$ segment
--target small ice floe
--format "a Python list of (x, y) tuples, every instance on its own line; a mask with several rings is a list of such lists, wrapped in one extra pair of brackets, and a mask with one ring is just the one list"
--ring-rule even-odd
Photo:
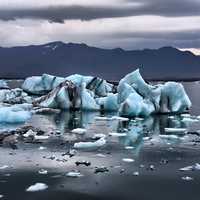
[(194, 165), (184, 167), (179, 169), (181, 171), (189, 171), (196, 170), (200, 170), (200, 164), (199, 163), (195, 163)]
[(43, 150), (47, 149), (47, 147), (41, 146), (37, 149), (42, 150)]
[(188, 130), (185, 128), (165, 128), (165, 132), (185, 132)]
[(100, 166), (102, 167), (97, 167), (95, 168), (95, 172), (93, 172), (97, 174), (98, 173), (102, 173), (109, 172), (108, 168), (104, 166)]
[(36, 135), (34, 138), (34, 139), (39, 140), (45, 140), (49, 139), (49, 136), (47, 135)]
[(106, 142), (105, 138), (100, 138), (100, 139), (94, 142), (79, 142), (74, 144), (74, 148), (79, 149), (95, 148), (101, 147), (105, 145), (106, 143)]
[(173, 116), (168, 116), (169, 119), (175, 119), (175, 117)]
[(143, 141), (149, 141), (151, 138), (152, 137), (143, 137)]
[(128, 135), (126, 133), (122, 133), (112, 132), (108, 134), (110, 135), (108, 136), (117, 137), (124, 137)]
[(165, 139), (173, 139), (171, 140), (175, 139), (179, 139), (180, 138), (176, 135), (159, 135), (160, 138)]
[(187, 113), (185, 113), (180, 115), (182, 116), (180, 117), (189, 118), (191, 117), (191, 114)]
[(129, 121), (129, 118), (122, 117), (116, 116), (114, 116), (110, 119), (114, 120), (125, 121)]
[(147, 169), (148, 170), (154, 171), (155, 170), (155, 166), (153, 165), (149, 165)]
[(188, 176), (185, 176), (181, 178), (183, 179), (181, 180), (190, 181), (194, 180), (194, 178)]
[(68, 177), (76, 178), (84, 176), (79, 172), (77, 171), (72, 171), (70, 172), (69, 172), (65, 175)]
[(44, 175), (48, 174), (48, 171), (44, 169), (41, 169), (37, 172), (40, 174)]
[(33, 185), (32, 185), (25, 190), (28, 192), (33, 192), (45, 190), (49, 187), (45, 184), (43, 183), (37, 183)]
[(135, 148), (132, 146), (126, 146), (125, 149), (127, 150), (131, 150)]
[(1, 112), (0, 119), (0, 123), (9, 123), (11, 124), (24, 123), (30, 119), (31, 117), (31, 113), (28, 111), (24, 110), (19, 106), (21, 105), (13, 105), (15, 106), (5, 107), (0, 107), (0, 114)]
[(139, 176), (139, 171), (138, 173), (137, 171), (132, 174), (135, 176)]
[(107, 156), (105, 155), (100, 153), (95, 155), (98, 157), (105, 158)]
[(128, 158), (123, 158), (122, 161), (129, 163), (131, 163), (135, 161), (134, 159)]
[(93, 118), (97, 121), (108, 121), (112, 120), (112, 118), (104, 117), (96, 116), (98, 117)]
[(199, 120), (194, 118), (184, 118), (183, 117), (182, 122), (189, 122), (194, 123), (195, 122), (199, 122)]
[(0, 198), (3, 198), (4, 196), (5, 195), (1, 195), (0, 193)]
[(86, 129), (80, 128), (75, 128), (77, 129), (73, 129), (71, 132), (73, 133), (82, 135), (86, 133)]
[(136, 117), (135, 120), (138, 121), (143, 121), (144, 119), (145, 118)]
[(178, 170), (183, 171), (189, 171), (194, 170), (193, 166), (188, 166), (186, 167), (181, 168)]
[(4, 166), (0, 166), (0, 170), (3, 170), (9, 168), (9, 166), (7, 165), (2, 165)]

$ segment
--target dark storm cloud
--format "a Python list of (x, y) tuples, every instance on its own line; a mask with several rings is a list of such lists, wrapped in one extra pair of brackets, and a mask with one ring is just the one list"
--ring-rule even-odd
[[(0, 20), (13, 20), (17, 18), (34, 18), (45, 19), (54, 22), (58, 22), (62, 23), (64, 20), (71, 19), (89, 20), (103, 18), (127, 17), (130, 16), (151, 15), (172, 17), (193, 16), (200, 16), (200, 1), (196, 0), (124, 0), (120, 6), (115, 4), (107, 6), (99, 6), (95, 5), (87, 6), (82, 5), (54, 6), (48, 6), (39, 8), (35, 8), (31, 7), (25, 8), (12, 9), (6, 8), (7, 9), (0, 8)], [(139, 5), (131, 4), (133, 3), (139, 3)]]

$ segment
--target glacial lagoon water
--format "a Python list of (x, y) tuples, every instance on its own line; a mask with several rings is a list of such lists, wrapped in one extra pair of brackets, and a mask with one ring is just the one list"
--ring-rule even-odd
[[(200, 197), (200, 170), (192, 170), (180, 171), (181, 168), (194, 165), (200, 162), (200, 121), (196, 120), (195, 121), (186, 115), (180, 116), (170, 116), (166, 115), (149, 117), (145, 119), (138, 118), (127, 121), (115, 120), (110, 119), (118, 113), (78, 112), (63, 112), (58, 114), (44, 115), (35, 115), (25, 124), (40, 128), (49, 134), (49, 138), (45, 140), (40, 140), (36, 143), (25, 143), (19, 140), (17, 144), (17, 149), (13, 149), (8, 145), (5, 144), (0, 147), (0, 195), (2, 195), (2, 199), (27, 199), (60, 199), (78, 199), (116, 199), (147, 200), (167, 199), (198, 200)], [(186, 90), (193, 104), (190, 115), (200, 116), (200, 103), (199, 99), (200, 89), (200, 82), (183, 83)], [(100, 134), (106, 135), (106, 144), (101, 147), (88, 149), (79, 149), (72, 151), (74, 143), (81, 142), (94, 141), (94, 137)], [(41, 182), (49, 187), (44, 190), (31, 192), (26, 191), (28, 187)], [(4, 124), (0, 126), (1, 130), (12, 129), (22, 125), (6, 125)], [(83, 128), (87, 130), (85, 134), (71, 133), (74, 128)], [(72, 172), (79, 173), (80, 176), (74, 177), (67, 176), (67, 172)], [(91, 164), (87, 166), (83, 164), (77, 165), (76, 161), (81, 162), (86, 161)], [(106, 168), (105, 172), (96, 173), (96, 168)], [(117, 135), (112, 133), (123, 133)], [(71, 149), (72, 154), (68, 153)]]

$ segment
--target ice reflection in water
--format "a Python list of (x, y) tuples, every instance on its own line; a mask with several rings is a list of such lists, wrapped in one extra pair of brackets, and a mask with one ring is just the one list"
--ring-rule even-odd
[[(174, 144), (178, 144), (183, 141), (180, 138), (184, 136), (185, 132), (178, 132), (174, 131), (169, 133), (165, 131), (165, 128), (185, 128), (190, 131), (193, 123), (187, 121), (183, 121), (183, 116), (176, 116), (172, 117), (165, 115), (157, 116), (153, 116), (143, 119), (130, 119), (129, 121), (111, 120), (112, 115), (117, 115), (117, 113), (107, 113), (104, 115), (108, 119), (95, 119), (96, 117), (101, 116), (99, 112), (80, 112), (63, 112), (59, 114), (51, 115), (37, 115), (33, 118), (31, 123), (36, 124), (40, 127), (50, 129), (49, 125), (51, 124), (51, 129), (60, 130), (62, 135), (65, 136), (65, 140), (69, 135), (73, 135), (74, 137), (73, 141), (80, 140), (86, 141), (92, 138), (96, 134), (104, 134), (108, 136), (110, 132), (126, 133), (126, 136), (122, 137), (112, 138), (114, 137), (107, 137), (108, 143), (116, 144), (122, 147), (133, 146), (133, 151), (137, 154), (140, 150), (144, 143), (149, 144), (155, 144), (153, 143), (161, 144), (161, 141), (166, 143)], [(86, 128), (87, 130), (86, 134), (82, 136), (75, 134), (71, 133), (71, 130), (76, 128)], [(159, 135), (177, 135), (179, 138), (160, 138)], [(143, 138), (143, 137), (145, 137), (145, 142)], [(44, 121), (48, 121), (45, 123)]]

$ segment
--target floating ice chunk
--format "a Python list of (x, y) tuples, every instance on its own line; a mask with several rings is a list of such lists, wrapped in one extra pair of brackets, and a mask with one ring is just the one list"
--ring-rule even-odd
[(9, 168), (9, 166), (7, 165), (2, 165), (4, 166), (0, 166), (0, 170), (3, 170)]
[(187, 118), (185, 117), (190, 118), (191, 116), (191, 114), (187, 113), (183, 113), (185, 114), (181, 114), (181, 117)]
[(187, 132), (187, 129), (185, 128), (165, 128), (165, 132), (168, 132), (170, 133), (173, 132), (171, 133), (176, 132)]
[(28, 192), (33, 192), (45, 190), (49, 187), (45, 184), (43, 183), (37, 183), (33, 185), (32, 185), (25, 190)]
[(0, 107), (0, 114), (1, 112), (0, 119), (0, 123), (23, 123), (30, 119), (31, 117), (31, 113), (28, 111), (24, 111), (20, 108), (18, 106), (19, 110), (18, 108), (17, 110), (17, 106), (13, 106), (9, 107)]
[(143, 137), (143, 139), (142, 137), (143, 141), (148, 141), (152, 138), (150, 137)]
[(34, 138), (36, 140), (45, 140), (49, 139), (49, 136), (47, 135), (35, 135)]
[(9, 89), (9, 87), (6, 81), (4, 80), (0, 80), (0, 89)]
[(3, 198), (4, 196), (5, 195), (1, 195), (0, 193), (0, 198)]
[(189, 166), (181, 168), (178, 170), (183, 171), (190, 171), (194, 169), (194, 167), (192, 166)]
[(185, 117), (185, 118), (182, 119), (182, 122), (191, 122), (191, 123), (195, 122), (199, 122), (199, 120), (197, 119)]
[(182, 176), (182, 180), (188, 181), (192, 181), (194, 178), (188, 176), (184, 176), (183, 178)]
[(83, 83), (86, 83), (86, 85), (90, 83), (92, 81), (93, 77), (91, 76), (83, 76), (79, 74), (73, 74), (75, 75), (71, 75), (67, 77), (66, 76), (66, 80), (72, 81), (75, 85), (80, 87)]
[(93, 118), (97, 121), (108, 121), (112, 120), (112, 118), (104, 117), (96, 116), (98, 117)]
[(103, 97), (99, 98), (96, 99), (97, 104), (101, 106), (100, 107), (104, 110), (109, 111), (118, 111), (119, 107), (119, 105), (117, 101), (118, 98), (118, 94), (108, 94), (107, 97)]
[(117, 116), (114, 116), (110, 119), (114, 120), (125, 121), (129, 121), (129, 118)]
[(82, 135), (86, 133), (87, 130), (82, 128), (78, 128), (74, 129), (70, 132)]
[(135, 176), (139, 176), (139, 171), (138, 173), (137, 171), (132, 174)]
[(103, 154), (98, 153), (100, 154), (96, 154), (97, 157), (105, 158), (107, 156)]
[(196, 170), (200, 170), (200, 164), (199, 163), (195, 163), (195, 164), (191, 166), (187, 166), (179, 169), (181, 171), (187, 171)]
[(106, 143), (106, 142), (105, 138), (100, 138), (100, 139), (94, 142), (82, 142), (76, 143), (74, 144), (74, 148), (79, 149), (95, 148), (101, 147), (105, 145)]
[[(134, 91), (138, 91), (136, 92), (145, 99), (149, 99), (155, 105), (156, 109), (159, 108), (159, 104), (161, 93), (161, 88), (159, 87), (150, 85), (145, 82), (142, 77), (139, 71), (139, 69), (138, 69), (133, 72), (129, 74), (128, 74), (119, 82), (118, 91), (119, 93), (124, 90), (125, 92), (125, 88), (123, 85), (127, 84), (127, 85), (131, 86), (134, 90)], [(132, 92), (130, 93), (135, 93), (133, 92)], [(121, 88), (122, 87), (122, 90)], [(128, 99), (128, 96), (127, 97)]]
[(128, 158), (123, 158), (122, 160), (125, 162), (130, 163), (136, 161), (134, 159)]
[(41, 146), (37, 149), (42, 150), (48, 149), (46, 148), (47, 147)]
[(55, 88), (57, 86), (64, 81), (64, 78), (52, 76), (47, 74), (43, 74), (42, 76), (38, 76), (28, 77), (24, 82), (22, 85), (22, 89), (27, 92), (32, 94), (41, 95), (45, 94), (49, 92)]
[(0, 102), (2, 102), (10, 104), (14, 104), (29, 103), (27, 102), (31, 103), (32, 100), (31, 97), (28, 97), (27, 93), (23, 92), (23, 90), (19, 88), (14, 88), (16, 89), (4, 89), (0, 90)]
[(137, 70), (125, 76), (120, 82), (118, 86), (118, 101), (121, 105), (119, 111), (121, 116), (127, 116), (131, 117), (138, 116), (148, 116), (153, 113), (166, 112), (174, 112), (181, 113), (187, 111), (191, 107), (191, 103), (181, 83), (169, 82), (162, 85), (161, 84), (153, 86), (146, 83), (142, 78), (140, 74), (139, 70)]
[(48, 171), (44, 169), (42, 169), (38, 171), (38, 173), (44, 175), (48, 174)]
[(84, 176), (79, 172), (73, 171), (70, 172), (69, 172), (65, 175), (68, 177), (76, 178)]
[(96, 102), (91, 92), (88, 92), (90, 91), (86, 89), (84, 84), (82, 85), (81, 94), (81, 109), (86, 110), (99, 110), (100, 108), (100, 107)]
[[(164, 98), (168, 98), (168, 103), (167, 107), (170, 112), (176, 112), (181, 113), (187, 111), (191, 106), (191, 102), (185, 91), (183, 85), (180, 83), (172, 82), (168, 82), (164, 84), (162, 88), (162, 100), (164, 100)], [(164, 110), (164, 112), (167, 112), (167, 110)]]
[(155, 107), (153, 103), (150, 100), (146, 99), (145, 99), (136, 92), (132, 93), (131, 93), (127, 99), (121, 104), (119, 111), (120, 115), (123, 116), (133, 117), (138, 116), (142, 116), (146, 117), (155, 112)]
[(159, 135), (160, 138), (165, 139), (178, 139), (180, 138), (176, 135)]
[(104, 80), (100, 78), (96, 77), (88, 76), (84, 76), (77, 74), (74, 75), (72, 75), (66, 78), (66, 80), (69, 80), (73, 82), (77, 87), (81, 87), (82, 84), (85, 84), (86, 88), (87, 89), (94, 92), (94, 94), (100, 97), (104, 97), (108, 95), (106, 94), (112, 92), (113, 86), (112, 84), (108, 83)]
[(126, 146), (125, 149), (127, 150), (131, 150), (135, 148), (132, 146)]
[(108, 134), (110, 135), (108, 136), (117, 137), (124, 137), (128, 135), (126, 133), (122, 133), (112, 132)]
[(194, 166), (195, 170), (200, 170), (200, 164), (198, 163), (197, 162)]

